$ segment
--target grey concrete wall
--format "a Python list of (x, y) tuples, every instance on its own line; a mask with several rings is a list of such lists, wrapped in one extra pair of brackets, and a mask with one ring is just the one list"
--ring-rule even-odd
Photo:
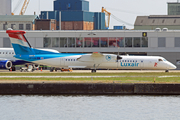
[(1, 83), (0, 86), (0, 94), (11, 94), (9, 95), (18, 94), (56, 94), (61, 95), (66, 94), (77, 95), (75, 94), (86, 95), (96, 95), (100, 94), (107, 95), (139, 95), (137, 94), (146, 95), (180, 95), (180, 84), (122, 84), (112, 83), (108, 84), (104, 83)]

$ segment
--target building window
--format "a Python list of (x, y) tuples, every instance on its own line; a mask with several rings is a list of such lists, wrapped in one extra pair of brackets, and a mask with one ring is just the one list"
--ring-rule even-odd
[(3, 24), (3, 30), (7, 30), (7, 24)]
[(24, 25), (23, 24), (19, 24), (19, 30), (24, 30)]
[(59, 47), (60, 45), (60, 39), (58, 38), (52, 38), (52, 47)]
[(132, 38), (131, 37), (127, 37), (126, 39), (125, 37), (125, 47), (132, 47)]
[(68, 47), (75, 47), (75, 38), (68, 38)]
[(84, 38), (85, 46), (83, 47), (91, 47), (91, 38)]
[(141, 46), (140, 43), (140, 37), (135, 37), (134, 40), (133, 45), (134, 43), (134, 47), (140, 47)]
[(142, 46), (143, 47), (148, 47), (148, 38), (147, 37), (143, 37), (142, 40), (142, 44), (141, 42)]
[(166, 38), (164, 37), (159, 37), (158, 40), (158, 47), (166, 47)]
[(118, 47), (124, 47), (124, 37), (118, 37), (117, 40)]
[(44, 38), (43, 43), (44, 47), (47, 48), (51, 47), (51, 38)]
[(100, 38), (92, 38), (92, 47), (99, 47), (99, 44)]
[(76, 38), (76, 47), (83, 47), (83, 38)]
[(162, 23), (166, 22), (164, 21), (166, 20), (162, 20)]
[(117, 44), (116, 37), (111, 37), (113, 38), (109, 38), (109, 47), (117, 47)]
[(31, 24), (26, 24), (26, 30), (31, 30)]
[(67, 42), (67, 38), (60, 38), (60, 47), (67, 47), (68, 46)]
[(16, 28), (15, 24), (11, 24), (11, 27), (14, 31)]
[(175, 47), (180, 47), (180, 37), (176, 37), (175, 40)]
[(108, 38), (101, 38), (100, 43), (102, 48), (103, 47), (108, 47)]

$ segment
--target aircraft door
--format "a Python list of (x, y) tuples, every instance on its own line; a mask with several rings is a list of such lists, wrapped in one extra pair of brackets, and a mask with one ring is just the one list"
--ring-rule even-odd
[(144, 60), (140, 60), (140, 65), (141, 69), (144, 69)]
[(65, 59), (64, 58), (60, 58), (60, 63), (62, 67), (65, 65)]

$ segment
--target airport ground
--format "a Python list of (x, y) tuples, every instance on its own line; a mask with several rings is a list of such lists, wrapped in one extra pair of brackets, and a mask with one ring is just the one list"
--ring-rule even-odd
[(55, 72), (51, 72), (48, 70), (37, 70), (33, 72), (20, 72), (19, 70), (15, 71), (0, 70), (0, 83), (15, 83), (20, 82), (27, 83), (31, 82), (35, 83), (50, 82), (66, 83), (64, 82), (71, 83), (180, 83), (180, 70), (171, 70), (168, 72), (166, 72), (162, 70), (99, 70), (98, 69), (96, 73), (91, 73), (91, 70), (74, 70), (71, 72), (66, 71), (64, 72), (59, 71)]
[(0, 95), (28, 94), (28, 95), (32, 94), (33, 95), (35, 94), (42, 95), (46, 94), (51, 95), (55, 94), (60, 95), (68, 94), (69, 95), (180, 95), (180, 70), (174, 70), (167, 72), (160, 70), (156, 71), (152, 70), (97, 70), (97, 73), (93, 73), (89, 70), (74, 70), (71, 72), (61, 72), (59, 71), (55, 72), (51, 72), (48, 70), (40, 70), (32, 72), (19, 72), (21, 71), (10, 72), (6, 70), (0, 70)]

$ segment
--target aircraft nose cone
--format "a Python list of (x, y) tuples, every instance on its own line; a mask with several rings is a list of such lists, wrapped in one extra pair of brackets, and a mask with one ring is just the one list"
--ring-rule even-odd
[(169, 69), (176, 69), (177, 68), (174, 64), (170, 63), (169, 64)]

